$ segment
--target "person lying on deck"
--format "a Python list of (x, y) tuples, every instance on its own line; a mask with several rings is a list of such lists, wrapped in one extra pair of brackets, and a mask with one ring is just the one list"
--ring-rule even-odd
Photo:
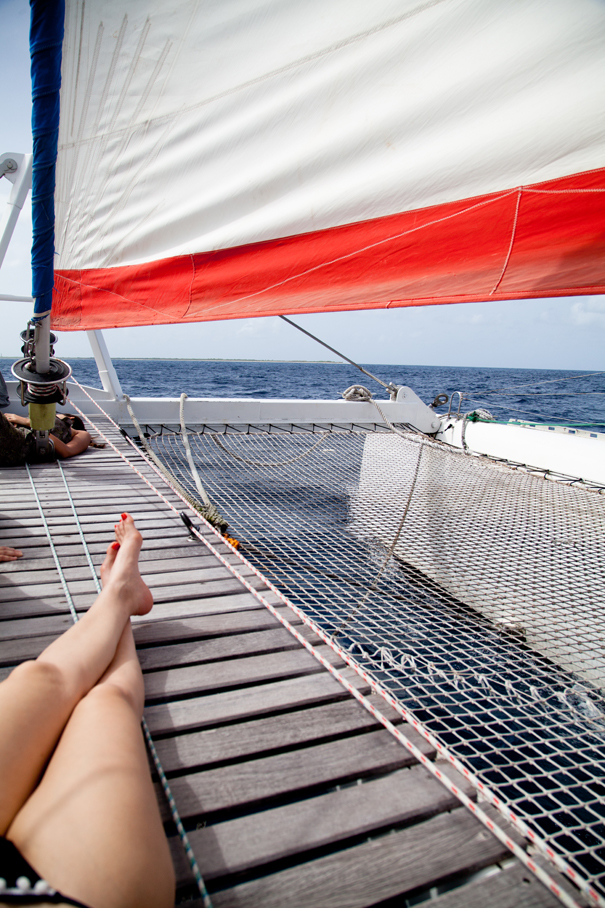
[[(10, 467), (22, 465), (26, 462), (35, 462), (34, 450), (30, 430), (30, 422), (28, 418), (9, 413), (4, 414), (0, 413), (0, 466)], [(85, 430), (81, 421), (76, 417), (66, 415), (56, 417), (54, 427), (50, 433), (52, 437), (51, 443), (54, 449), (54, 454), (62, 458), (68, 458), (79, 454), (86, 450), (92, 442), (90, 434)]]
[(173, 908), (175, 895), (174, 871), (152, 783), (141, 726), (144, 697), (143, 677), (135, 649), (130, 617), (148, 613), (153, 606), (152, 594), (139, 574), (138, 561), (142, 538), (131, 516), (125, 513), (116, 528), (116, 541), (109, 546), (101, 570), (102, 592), (80, 621), (49, 645), (36, 660), (21, 663), (0, 686), (0, 888), (0, 904), (74, 905), (93, 908)]
[(0, 546), (0, 562), (7, 562), (16, 560), (24, 555), (20, 550), (15, 549), (11, 547), (4, 546)]

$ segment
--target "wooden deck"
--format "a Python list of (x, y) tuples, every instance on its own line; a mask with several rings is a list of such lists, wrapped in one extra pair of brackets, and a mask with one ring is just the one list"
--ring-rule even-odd
[[(280, 908), (291, 903), (312, 908), (347, 908), (406, 905), (406, 899), (431, 896), (434, 908), (520, 908), (545, 908), (560, 904), (466, 809), (392, 738), (199, 541), (191, 541), (181, 521), (111, 449), (89, 451), (63, 465), (94, 565), (99, 566), (121, 510), (131, 511), (145, 537), (141, 569), (157, 603), (149, 616), (136, 620), (135, 635), (146, 682), (146, 717), (215, 908)], [(0, 677), (5, 677), (14, 665), (35, 655), (73, 623), (26, 469), (0, 469), (0, 543), (20, 547), (25, 555), (19, 562), (0, 564)], [(76, 609), (85, 610), (95, 598), (95, 588), (59, 468), (47, 464), (31, 470)], [(178, 878), (177, 904), (202, 905), (159, 785), (158, 794)], [(178, 508), (183, 505), (107, 423), (102, 428)], [(405, 733), (434, 758), (429, 745), (408, 727)], [(346, 676), (368, 694), (357, 675), (345, 668)], [(376, 697), (376, 703), (396, 722), (398, 716)], [(236, 560), (229, 546), (219, 542), (223, 556)], [(324, 654), (336, 662), (334, 654), (315, 637)], [(264, 585), (250, 571), (247, 578), (259, 589)], [(292, 623), (304, 628), (296, 616), (284, 607)], [(277, 597), (265, 588), (267, 599), (279, 605)], [(494, 872), (477, 876), (486, 867)]]

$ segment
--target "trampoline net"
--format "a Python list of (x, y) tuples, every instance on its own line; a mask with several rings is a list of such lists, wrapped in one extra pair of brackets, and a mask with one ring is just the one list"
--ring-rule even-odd
[[(605, 500), (600, 494), (455, 451), (409, 432), (403, 438), (379, 426), (317, 426), (279, 427), (193, 427), (188, 430), (192, 453), (203, 484), (238, 539), (247, 558), (327, 632), (338, 632), (337, 641), (485, 783), (597, 889), (605, 894), (605, 672), (603, 594)], [(184, 487), (197, 496), (180, 433), (170, 428), (148, 426), (151, 447)]]

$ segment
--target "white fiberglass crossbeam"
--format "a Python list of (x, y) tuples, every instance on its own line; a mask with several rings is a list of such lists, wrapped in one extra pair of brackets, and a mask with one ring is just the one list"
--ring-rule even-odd
[(110, 394), (112, 399), (122, 399), (123, 393), (118, 376), (114, 367), (103, 335), (100, 330), (86, 331), (94, 355), (102, 385), (104, 390)]
[[(7, 205), (8, 211), (5, 210), (4, 218), (0, 232), (0, 267), (1, 267), (18, 219), (32, 185), (32, 155), (8, 152), (0, 155), (0, 177), (5, 176), (13, 185)], [(29, 302), (33, 299), (26, 297), (16, 297), (3, 294), (0, 298), (12, 301)]]

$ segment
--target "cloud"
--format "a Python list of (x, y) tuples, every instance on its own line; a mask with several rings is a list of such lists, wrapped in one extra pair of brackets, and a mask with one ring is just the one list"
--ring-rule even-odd
[(586, 326), (593, 325), (598, 327), (605, 328), (605, 297), (588, 297), (574, 303), (571, 309), (571, 315), (573, 323), (579, 326)]

